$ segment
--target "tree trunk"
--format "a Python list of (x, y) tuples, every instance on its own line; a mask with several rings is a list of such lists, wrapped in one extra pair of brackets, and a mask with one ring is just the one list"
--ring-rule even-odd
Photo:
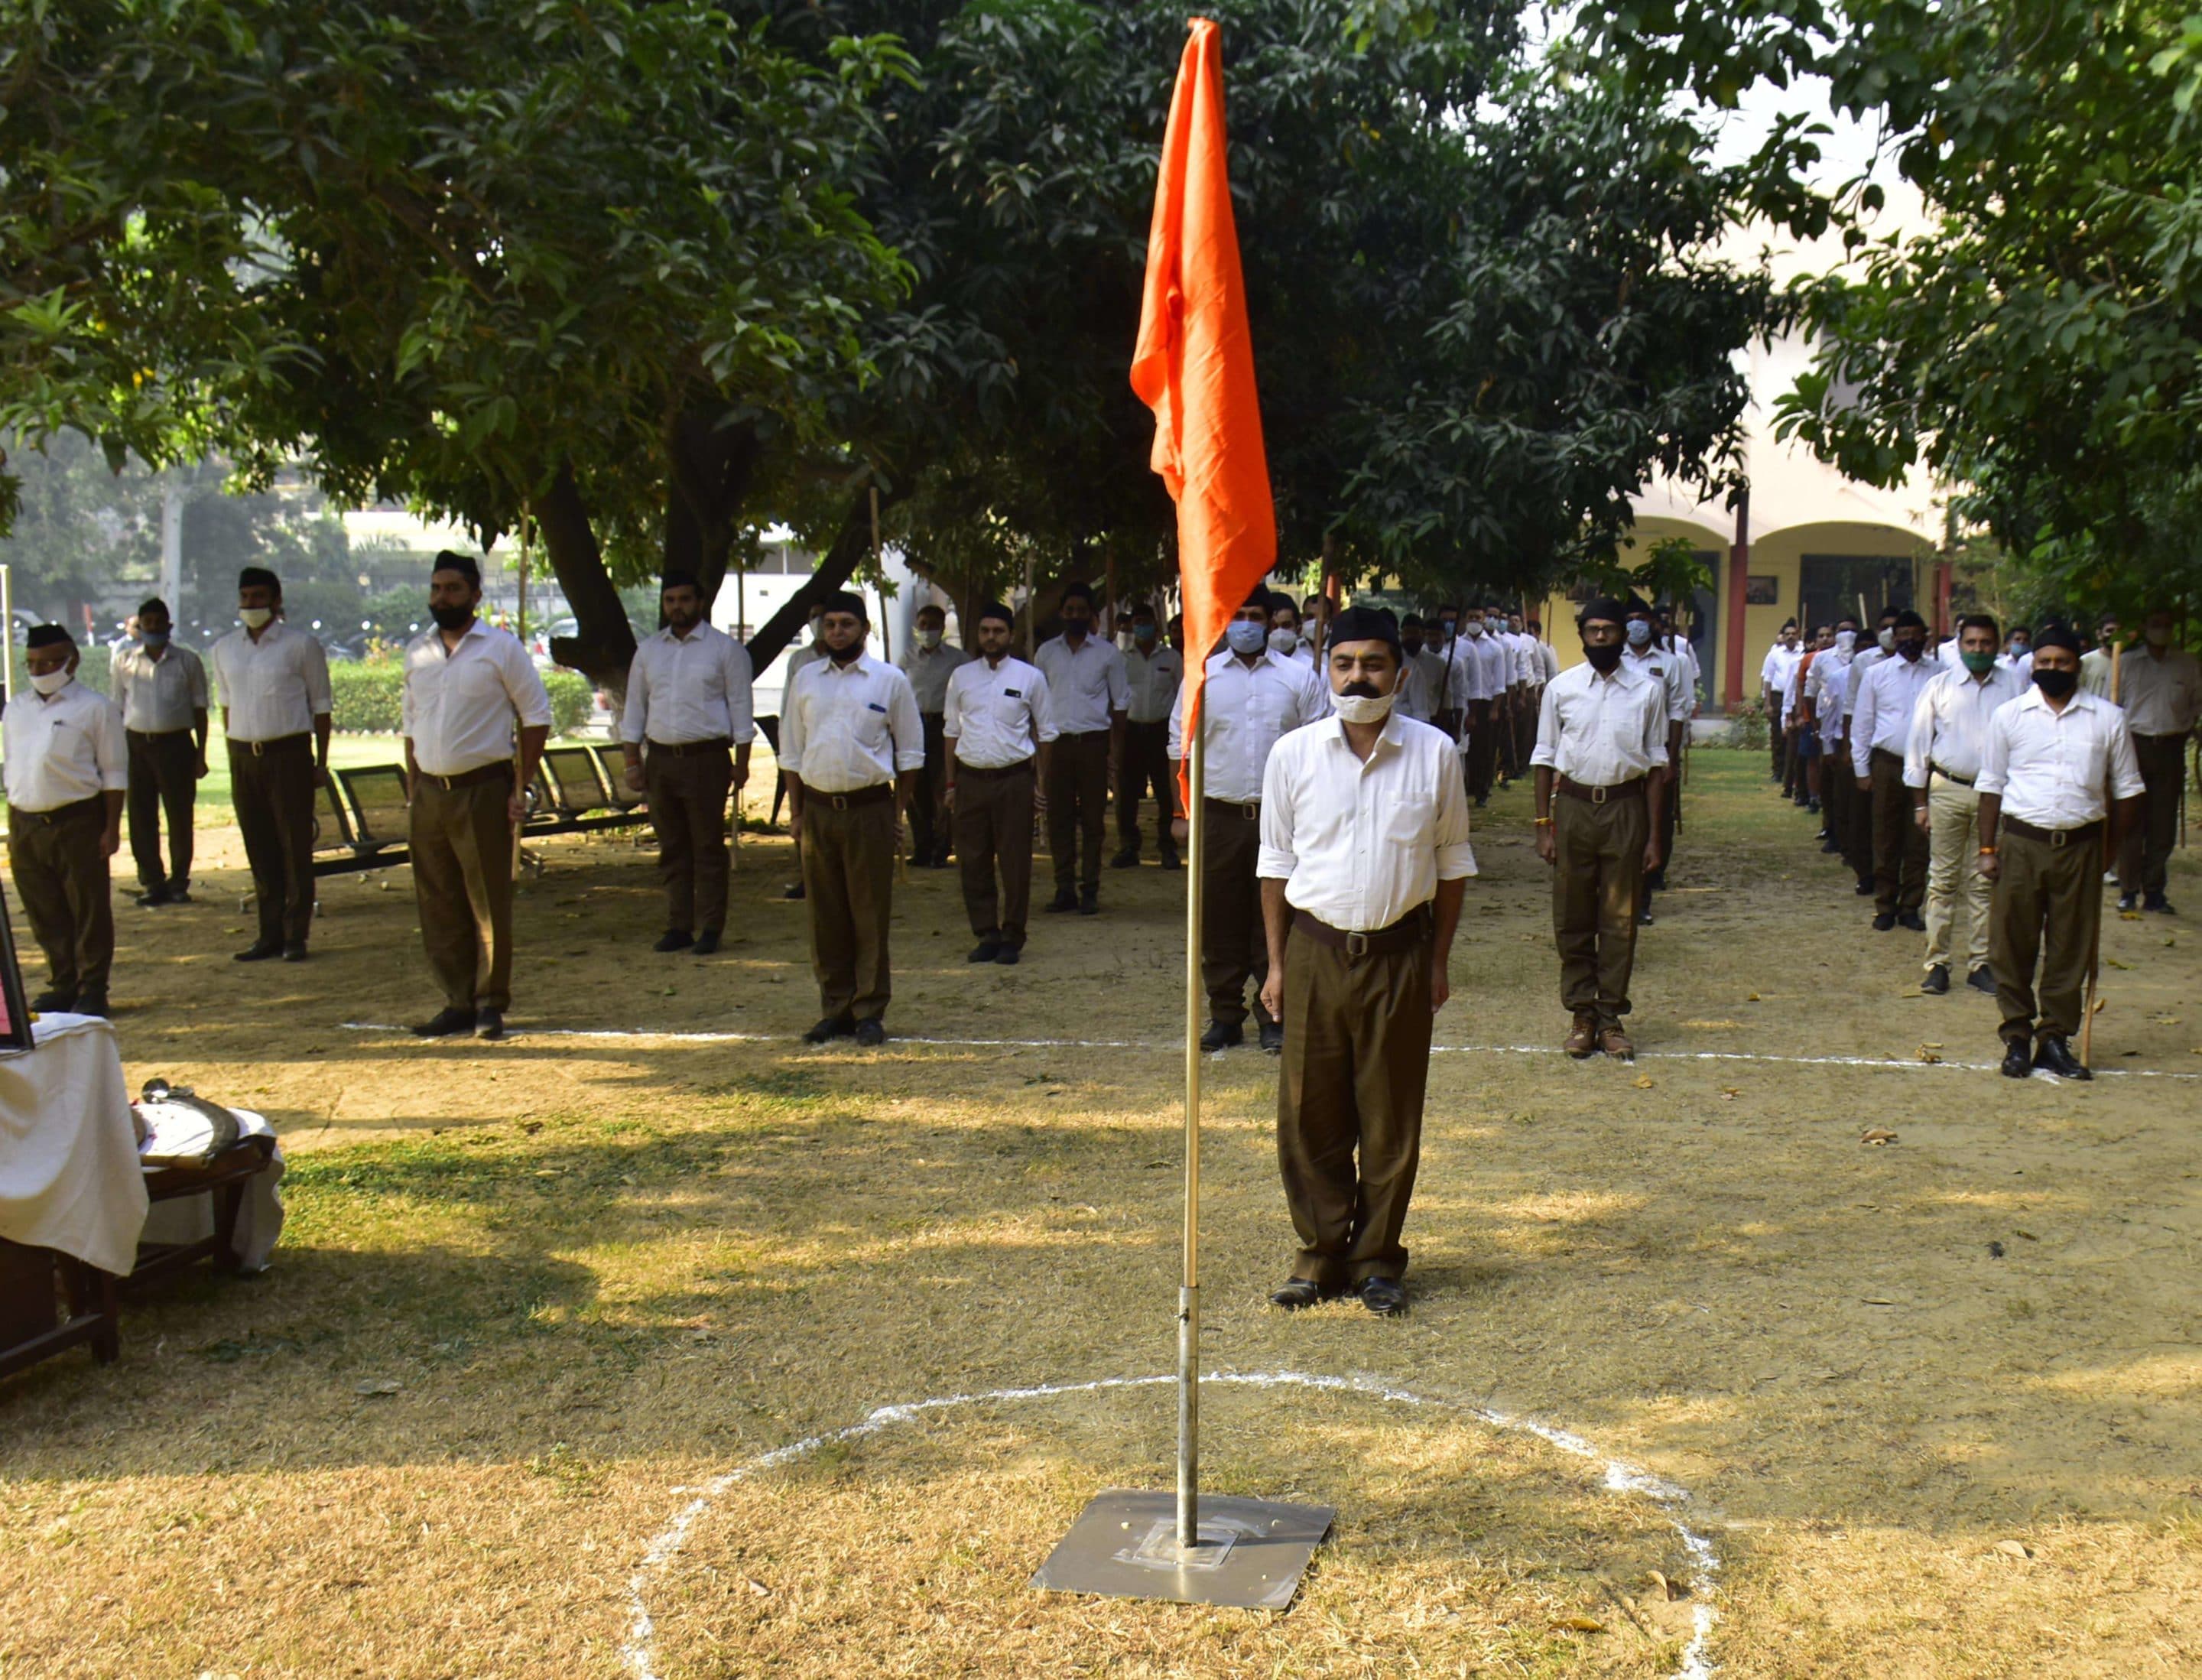
[[(755, 670), (762, 673), (806, 626), (811, 604), (843, 588), (871, 547), (871, 510), (868, 486), (852, 494), (838, 536), (822, 557), (810, 578), (757, 631), (746, 645)], [(898, 498), (893, 492), (881, 497), (882, 507)]]
[(619, 594), (609, 576), (583, 498), (568, 463), (561, 467), (547, 492), (533, 508), (549, 560), (577, 622), (578, 635), (554, 639), (550, 652), (557, 663), (580, 670), (618, 700), (623, 699), (625, 681), (637, 645)]
[(724, 579), (735, 530), (762, 450), (754, 426), (721, 426), (721, 411), (690, 410), (677, 416), (668, 428), (668, 484), (662, 545), (664, 570), (686, 572), (695, 576), (707, 616)]

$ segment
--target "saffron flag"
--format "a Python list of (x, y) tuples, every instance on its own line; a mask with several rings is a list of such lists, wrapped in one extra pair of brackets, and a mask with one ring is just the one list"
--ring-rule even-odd
[(1228, 184), (1220, 36), (1214, 21), (1192, 20), (1167, 121), (1146, 261), (1141, 317), (1130, 375), (1133, 389), (1156, 415), (1151, 463), (1177, 504), (1182, 610), (1187, 653), (1183, 727), (1188, 745), (1197, 724), (1207, 659), (1232, 615), (1274, 566), (1276, 549), (1275, 517), (1258, 405), (1245, 298)]

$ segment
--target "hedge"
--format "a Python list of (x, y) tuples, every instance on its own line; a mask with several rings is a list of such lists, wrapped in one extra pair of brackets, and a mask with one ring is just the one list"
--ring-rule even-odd
[[(358, 663), (344, 662), (330, 666), (334, 727), (339, 732), (395, 734), (402, 729), (403, 664), (394, 659)], [(573, 671), (553, 670), (543, 675), (552, 708), (552, 733), (556, 735), (571, 734), (586, 722), (593, 709), (593, 689), (586, 677)]]

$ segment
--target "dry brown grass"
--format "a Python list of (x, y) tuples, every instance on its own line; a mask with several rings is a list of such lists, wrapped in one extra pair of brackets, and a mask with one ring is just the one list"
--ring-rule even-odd
[[(236, 966), (233, 899), (170, 917), (128, 911), (115, 992), (132, 1077), (162, 1072), (271, 1113), (294, 1159), (291, 1229), (273, 1274), (244, 1284), (195, 1278), (132, 1309), (115, 1368), (73, 1355), (0, 1387), (0, 1676), (614, 1676), (633, 1572), (694, 1487), (763, 1451), (921, 1397), (1167, 1371), (1173, 1352), (1180, 876), (1109, 875), (1102, 919), (1041, 917), (1023, 968), (969, 970), (952, 877), (920, 873), (898, 900), (897, 1029), (928, 1037), (1123, 1040), (1131, 1049), (897, 1043), (875, 1054), (792, 1042), (814, 1013), (797, 908), (776, 901), (785, 846), (747, 844), (729, 954), (711, 964), (649, 954), (657, 904), (645, 859), (618, 846), (565, 842), (523, 896), (518, 1024), (757, 1032), (760, 1043), (523, 1036), (502, 1047), (433, 1046), (343, 1026), (427, 1012), (407, 880), (330, 881), (311, 964)], [(1389, 1325), (1343, 1304), (1286, 1320), (1261, 1306), (1291, 1247), (1274, 1176), (1272, 1064), (1243, 1052), (1212, 1064), (1204, 1300), (1210, 1366), (1355, 1375), (1557, 1422), (1693, 1489), (1692, 1518), (1722, 1550), (1716, 1658), (1735, 1676), (2175, 1674), (2202, 1671), (2193, 1114), (2193, 1081), (2017, 1086), (1966, 1070), (1661, 1059), (1670, 1050), (1991, 1058), (1989, 1000), (1916, 999), (1916, 941), (1865, 933), (1846, 887), (1749, 773), (1704, 760), (1677, 881), (1644, 946), (1636, 1070), (1535, 1053), (1440, 1056), (1414, 1222), (1416, 1312)], [(1091, 1492), (1169, 1479), (1169, 1399), (1162, 1389), (945, 1412), (726, 1489), (651, 1589), (662, 1666), (676, 1675), (1669, 1673), (1691, 1605), (1653, 1598), (1647, 1572), (1687, 1573), (1659, 1510), (1602, 1490), (1593, 1467), (1465, 1415), (1331, 1393), (1212, 1393), (1206, 1461), (1218, 1488), (1334, 1502), (1341, 1518), (1298, 1607), (1279, 1618), (1041, 1597), (1023, 1583)], [(1452, 1045), (1545, 1044), (1560, 1031), (1537, 869), (1516, 793), (1497, 802), (1439, 1036)], [(2155, 918), (2110, 923), (2105, 1064), (2193, 1071), (2202, 1021), (2192, 940)]]

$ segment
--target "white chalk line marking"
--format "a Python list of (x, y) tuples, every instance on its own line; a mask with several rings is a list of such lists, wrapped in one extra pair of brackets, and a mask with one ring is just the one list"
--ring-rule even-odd
[[(700, 1517), (730, 1488), (757, 1475), (801, 1459), (829, 1444), (856, 1441), (930, 1412), (976, 1404), (1008, 1402), (1175, 1384), (1175, 1375), (1019, 1387), (880, 1406), (857, 1424), (807, 1437), (757, 1455), (698, 1488), (676, 1487), (670, 1491), (694, 1494), (646, 1547), (629, 1582), (630, 1626), (620, 1653), (637, 1680), (661, 1680), (653, 1665), (655, 1625), (645, 1597), (651, 1579), (680, 1553)], [(1658, 1506), (1701, 1576), (1717, 1576), (1722, 1564), (1710, 1541), (1688, 1526), (1674, 1511), (1693, 1498), (1687, 1488), (1622, 1459), (1609, 1457), (1586, 1437), (1539, 1420), (1356, 1378), (1282, 1371), (1250, 1373), (1210, 1373), (1200, 1380), (1204, 1385), (1310, 1388), (1460, 1412), (1501, 1430), (1528, 1434), (1568, 1454), (1600, 1465), (1606, 1491), (1648, 1500)], [(1718, 1612), (1702, 1597), (1693, 1606), (1693, 1631), (1672, 1680), (1710, 1680), (1716, 1670), (1708, 1648)]]
[[(1804, 1056), (1742, 1052), (1651, 1050), (1637, 1052), (1635, 1060), (1722, 1061), (1784, 1065), (1843, 1066), (1880, 1070), (1999, 1071), (1999, 1064), (1841, 1056)], [(529, 1037), (612, 1041), (644, 1040), (694, 1044), (746, 1043), (793, 1045), (801, 1042), (798, 1035), (712, 1030), (533, 1028), (508, 1031), (507, 1041)], [(1060, 1038), (962, 1038), (893, 1034), (888, 1046), (1110, 1049), (1182, 1053), (1182, 1041), (1109, 1040)], [(1540, 1045), (1432, 1045), (1432, 1054), (1504, 1054), (1555, 1058), (1565, 1053), (1556, 1046)], [(2196, 1081), (2202, 1074), (2170, 1070), (2098, 1068), (2096, 1078), (2131, 1077)], [(354, 1032), (404, 1035), (410, 1029), (389, 1023), (347, 1021), (341, 1028)], [(2039, 1069), (2030, 1077), (2049, 1082), (2063, 1083)], [(1210, 1059), (1219, 1059), (1230, 1054), (1221, 1051)]]

